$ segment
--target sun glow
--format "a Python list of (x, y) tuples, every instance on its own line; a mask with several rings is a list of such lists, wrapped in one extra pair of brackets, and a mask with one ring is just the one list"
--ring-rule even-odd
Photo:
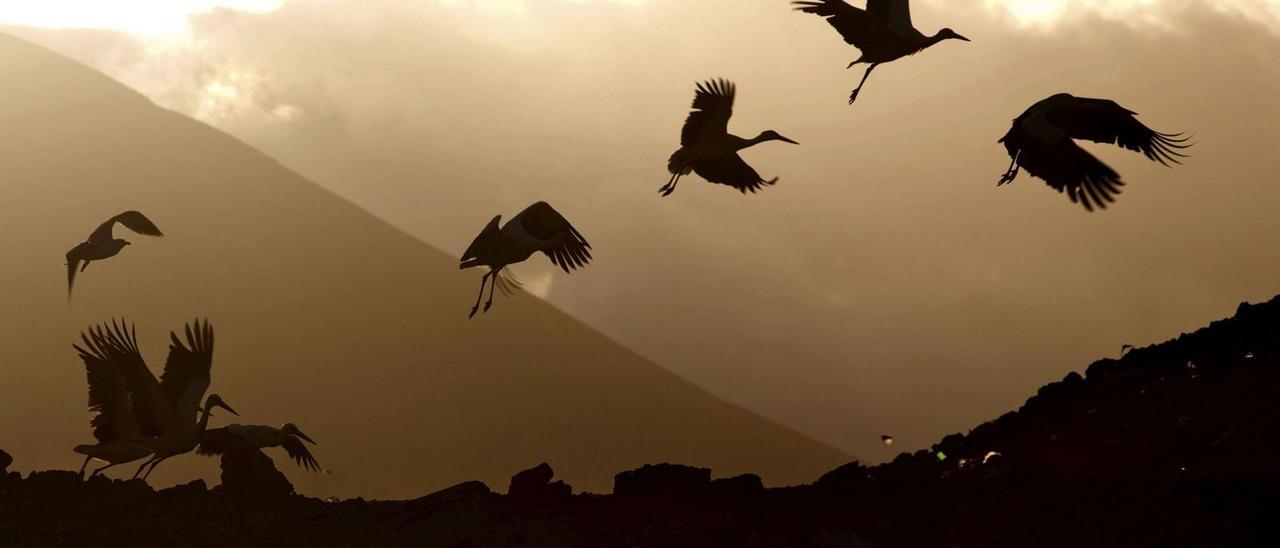
[(183, 33), (188, 29), (188, 19), (190, 15), (223, 8), (257, 12), (273, 11), (281, 6), (284, 0), (134, 0), (106, 2), (98, 0), (41, 0), (6, 2), (0, 3), (0, 21), (11, 24), (50, 28), (93, 28), (117, 30), (140, 36), (160, 37)]

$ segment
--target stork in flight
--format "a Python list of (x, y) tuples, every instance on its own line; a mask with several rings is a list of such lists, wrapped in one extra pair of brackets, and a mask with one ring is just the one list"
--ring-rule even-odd
[(799, 144), (770, 129), (752, 139), (745, 139), (728, 133), (727, 125), (733, 111), (737, 87), (731, 82), (721, 79), (698, 84), (691, 111), (684, 124), (681, 135), (681, 148), (670, 157), (667, 167), (672, 179), (658, 190), (663, 197), (674, 192), (680, 178), (694, 171), (709, 182), (730, 186), (745, 194), (749, 191), (754, 193), (763, 187), (776, 184), (777, 178), (766, 181), (738, 155), (739, 151), (763, 142), (777, 140), (793, 144)]
[(74, 448), (75, 452), (86, 456), (79, 472), (82, 478), (89, 461), (94, 459), (108, 463), (93, 471), (89, 477), (95, 476), (114, 466), (139, 460), (152, 454), (152, 450), (142, 442), (141, 430), (130, 405), (130, 397), (124, 377), (104, 351), (91, 342), (85, 341), (88, 350), (75, 346), (85, 365), (89, 392), (88, 404), (92, 417), (90, 422), (93, 435), (98, 443), (93, 445), (79, 445)]
[(104, 222), (89, 236), (88, 240), (75, 246), (66, 255), (66, 261), (68, 281), (68, 298), (70, 298), (73, 284), (77, 271), (83, 272), (92, 261), (106, 259), (116, 255), (126, 246), (131, 244), (128, 240), (113, 238), (113, 228), (117, 222), (140, 234), (159, 237), (164, 236), (157, 226), (140, 212), (131, 210), (117, 215)]
[(139, 423), (142, 437), (139, 442), (151, 449), (152, 457), (135, 472), (134, 478), (147, 469), (144, 479), (165, 459), (194, 450), (207, 427), (213, 408), (220, 407), (234, 414), (239, 415), (216, 394), (209, 395), (202, 406), (200, 401), (209, 386), (214, 337), (210, 323), (197, 320), (185, 328), (185, 345), (172, 331), (169, 352), (161, 379), (157, 380), (145, 363), (138, 349), (136, 330), (113, 321), (110, 326), (103, 324), (81, 335), (85, 347), (75, 346), (82, 355), (89, 354), (113, 364), (125, 379), (134, 416)]
[(495, 288), (501, 283), (509, 286), (512, 282), (502, 277), (503, 269), (512, 264), (526, 261), (534, 252), (542, 252), (555, 264), (567, 273), (588, 264), (592, 258), (590, 245), (581, 234), (558, 212), (545, 202), (537, 202), (522, 211), (500, 228), (501, 215), (494, 217), (469, 246), (460, 259), (460, 269), (482, 266), (488, 266), (491, 270), (483, 276), (480, 291), (470, 314), (471, 318), (478, 312), (486, 285), (492, 279), (488, 301), (483, 305), (486, 313), (492, 306)]
[(999, 142), (1003, 143), (1013, 161), (996, 186), (1002, 186), (1013, 181), (1021, 169), (1044, 180), (1050, 187), (1067, 194), (1071, 201), (1082, 204), (1087, 210), (1104, 209), (1115, 200), (1124, 185), (1118, 173), (1076, 144), (1075, 138), (1106, 144), (1114, 144), (1129, 150), (1140, 152), (1147, 158), (1167, 166), (1181, 163), (1179, 159), (1188, 157), (1182, 151), (1192, 146), (1181, 134), (1170, 134), (1153, 131), (1136, 119), (1135, 113), (1108, 99), (1081, 98), (1062, 92), (1037, 102), (1014, 120), (1011, 129)]
[(319, 471), (320, 467), (304, 443), (317, 444), (312, 439), (302, 432), (292, 423), (287, 423), (279, 428), (262, 425), (247, 425), (231, 424), (224, 427), (211, 429), (205, 432), (196, 453), (203, 455), (222, 455), (235, 446), (243, 446), (258, 449), (274, 447), (282, 447), (298, 466), (311, 471)]
[(846, 42), (861, 51), (861, 56), (849, 64), (848, 69), (861, 62), (870, 64), (857, 88), (853, 90), (849, 100), (850, 106), (854, 103), (871, 72), (879, 65), (915, 54), (946, 39), (970, 40), (949, 28), (943, 28), (932, 36), (926, 36), (912, 25), (909, 0), (867, 0), (867, 6), (865, 10), (850, 5), (842, 0), (799, 0), (793, 2), (796, 10), (821, 16), (840, 33)]

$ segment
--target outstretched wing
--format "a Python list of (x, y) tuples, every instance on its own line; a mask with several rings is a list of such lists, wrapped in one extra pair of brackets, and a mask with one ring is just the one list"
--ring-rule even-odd
[(140, 428), (131, 408), (129, 392), (124, 377), (113, 362), (110, 353), (85, 337), (85, 346), (73, 345), (85, 365), (89, 392), (88, 403), (89, 409), (92, 414), (91, 423), (93, 436), (101, 443), (108, 443), (118, 439), (126, 439), (139, 436)]
[(1106, 144), (1114, 144), (1129, 150), (1140, 152), (1149, 159), (1167, 166), (1171, 163), (1180, 163), (1180, 159), (1188, 156), (1181, 152), (1191, 146), (1181, 134), (1167, 134), (1154, 131), (1137, 120), (1134, 112), (1124, 108), (1112, 100), (1102, 99), (1079, 98), (1076, 102), (1051, 109), (1046, 115), (1048, 121), (1063, 129), (1071, 137)]
[(909, 0), (867, 0), (867, 11), (881, 21), (895, 29), (903, 29), (914, 28), (911, 18)]
[(70, 299), (74, 282), (80, 263), (80, 257), (77, 251), (79, 247), (74, 248), (66, 254), (67, 279), (68, 283), (68, 298)]
[[(864, 51), (878, 44), (895, 41), (898, 37), (890, 27), (887, 20), (849, 4), (841, 0), (800, 0), (792, 2), (796, 10), (824, 17), (830, 25), (838, 31), (847, 43)], [(888, 18), (889, 7), (878, 8), (873, 1), (871, 8), (882, 10)], [(879, 0), (884, 3), (890, 0)]]
[(196, 450), (198, 454), (207, 456), (224, 454), (230, 447), (243, 441), (243, 436), (225, 427), (219, 428), (207, 429), (202, 435), (198, 446)]
[(164, 235), (156, 225), (139, 211), (131, 210), (117, 215), (103, 223), (91, 234), (89, 241), (104, 241), (113, 239), (112, 232), (114, 224), (118, 222), (131, 230), (140, 234), (159, 237)]
[(281, 446), (294, 461), (301, 467), (310, 471), (320, 471), (318, 463), (306, 446), (303, 441), (293, 436), (286, 436)]
[(110, 326), (104, 324), (91, 328), (81, 336), (84, 347), (76, 347), (82, 354), (88, 353), (109, 361), (124, 378), (129, 397), (129, 406), (142, 436), (150, 437), (173, 431), (177, 428), (170, 404), (165, 400), (164, 391), (146, 365), (137, 348), (136, 329), (113, 320)]
[(730, 186), (737, 189), (743, 193), (749, 192), (754, 193), (767, 186), (774, 186), (779, 179), (765, 180), (748, 164), (736, 153), (730, 153), (714, 161), (703, 161), (694, 165), (694, 170), (698, 175), (711, 182)]
[(719, 135), (727, 134), (727, 124), (732, 115), (733, 105), (736, 94), (736, 87), (733, 83), (723, 79), (719, 79), (698, 84), (692, 106), (693, 110), (688, 116), (681, 132), (681, 145), (686, 146)]
[(588, 264), (592, 258), (590, 251), (591, 246), (585, 239), (564, 217), (545, 202), (538, 202), (521, 212), (517, 217), (520, 221), (522, 230), (530, 236), (546, 243), (541, 249), (552, 261), (567, 273)]
[(1020, 124), (1016, 125), (1002, 141), (1012, 158), (1031, 175), (1045, 180), (1048, 185), (1060, 192), (1065, 192), (1074, 203), (1079, 203), (1092, 212), (1095, 208), (1104, 209), (1115, 200), (1124, 185), (1118, 173), (1086, 151), (1065, 135), (1050, 142), (1044, 142), (1030, 137), (1023, 133)]
[(207, 319), (202, 323), (199, 319), (185, 326), (185, 344), (172, 332), (169, 352), (160, 382), (168, 402), (178, 419), (186, 423), (195, 424), (201, 401), (210, 383), (210, 373), (214, 343), (214, 333)]

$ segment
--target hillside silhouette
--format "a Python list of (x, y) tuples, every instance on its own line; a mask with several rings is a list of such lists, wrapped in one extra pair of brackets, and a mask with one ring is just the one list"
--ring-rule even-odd
[(1063, 381), (1045, 386), (1021, 408), (926, 449), (871, 468), (850, 462), (801, 487), (764, 488), (758, 476), (721, 474), (705, 468), (668, 464), (648, 465), (618, 473), (607, 496), (579, 492), (547, 463), (519, 472), (503, 483), (465, 482), (406, 502), (327, 501), (299, 496), (266, 457), (254, 451), (228, 455), (222, 462), (222, 484), (209, 489), (202, 481), (157, 492), (142, 483), (95, 479), (84, 483), (69, 471), (0, 474), (0, 534), (32, 545), (56, 538), (72, 544), (106, 534), (131, 544), (247, 545), (582, 546), (848, 546), (866, 547), (999, 546), (1127, 547), (1274, 546), (1280, 543), (1280, 467), (1273, 455), (1280, 412), (1273, 399), (1280, 387), (1280, 299), (1240, 307), (1235, 316), (1171, 341), (1093, 363), (1084, 376), (1072, 372)]
[[(121, 316), (137, 323), (142, 354), (154, 364), (163, 359), (167, 327), (205, 316), (219, 327), (213, 387), (252, 424), (295, 422), (320, 443), (314, 450), (327, 473), (309, 474), (284, 468), (302, 492), (316, 496), (407, 497), (469, 479), (500, 482), (530, 462), (554, 461), (560, 474), (581, 488), (606, 489), (614, 471), (654, 461), (689, 462), (723, 471), (760, 473), (771, 485), (804, 482), (848, 457), (838, 451), (714, 397), (541, 301), (519, 293), (482, 319), (466, 320), (480, 273), (458, 271), (457, 260), (390, 226), (224, 133), (165, 109), (91, 69), (13, 37), (0, 35), (0, 165), (0, 196), (11, 207), (0, 220), (0, 253), (7, 261), (0, 278), (9, 313), (0, 317), (0, 444), (23, 453), (16, 467), (24, 470), (79, 467), (73, 447), (91, 440), (84, 400), (84, 372), (71, 345), (86, 326)], [(98, 264), (76, 281), (74, 301), (67, 303), (64, 252), (85, 238), (86, 229), (125, 209), (143, 210), (167, 235)], [(165, 463), (151, 479), (159, 486), (216, 476), (216, 460), (186, 454)]]

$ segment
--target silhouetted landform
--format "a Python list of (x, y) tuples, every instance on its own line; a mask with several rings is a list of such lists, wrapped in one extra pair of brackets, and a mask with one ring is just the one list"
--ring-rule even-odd
[(851, 93), (849, 104), (854, 104), (871, 72), (879, 65), (915, 54), (946, 39), (970, 40), (949, 28), (943, 28), (932, 36), (926, 36), (914, 27), (911, 17), (909, 0), (868, 0), (865, 11), (842, 0), (799, 0), (792, 2), (796, 10), (821, 16), (840, 33), (846, 42), (862, 51), (860, 57), (849, 64), (847, 69), (864, 62), (869, 64), (860, 83)]
[(1005, 147), (1012, 160), (1010, 166), (996, 185), (1003, 186), (1016, 178), (1020, 169), (1025, 169), (1033, 176), (1043, 179), (1048, 185), (1061, 193), (1065, 192), (1073, 203), (1079, 203), (1089, 211), (1104, 209), (1113, 202), (1124, 184), (1118, 173), (1076, 144), (1075, 138), (1106, 144), (1112, 144), (1141, 153), (1147, 158), (1167, 166), (1180, 163), (1179, 159), (1188, 157), (1182, 151), (1191, 146), (1183, 135), (1155, 132), (1137, 120), (1135, 113), (1108, 99), (1079, 98), (1063, 92), (1037, 102), (1016, 118), (1007, 134), (999, 140)]
[(733, 113), (733, 107), (736, 96), (736, 86), (731, 82), (721, 79), (697, 84), (692, 110), (682, 127), (680, 148), (669, 157), (668, 170), (672, 177), (658, 192), (665, 197), (673, 193), (681, 177), (694, 172), (711, 183), (727, 185), (744, 193), (755, 193), (763, 187), (776, 185), (778, 178), (765, 181), (737, 152), (767, 141), (781, 141), (793, 144), (798, 143), (771, 130), (764, 131), (754, 138), (747, 139), (728, 133), (727, 125)]
[(1242, 305), (1234, 317), (1162, 344), (1130, 351), (1121, 359), (1104, 359), (1043, 388), (1020, 408), (965, 434), (950, 435), (933, 447), (872, 467), (849, 462), (805, 486), (766, 489), (753, 474), (716, 479), (710, 469), (671, 464), (650, 465), (617, 474), (610, 495), (576, 493), (545, 463), (512, 476), (506, 495), (494, 493), (482, 482), (467, 482), (417, 499), (397, 502), (329, 501), (299, 496), (262, 453), (250, 448), (224, 456), (221, 485), (208, 490), (202, 481), (155, 492), (140, 481), (112, 481), (99, 477), (81, 483), (73, 471), (36, 472), (23, 479), (13, 472), (0, 479), (0, 545), (77, 545), (108, 537), (132, 546), (186, 545), (641, 546), (854, 546), (866, 547), (1005, 546), (1119, 547), (1272, 546), (1280, 544), (1280, 462), (1274, 454), (1280, 423), (1280, 308), (1280, 297), (1262, 305)]
[[(654, 461), (693, 462), (731, 473), (756, 472), (774, 486), (806, 481), (848, 458), (847, 454), (712, 395), (536, 297), (518, 291), (482, 322), (464, 321), (476, 291), (474, 274), (458, 271), (457, 248), (447, 253), (421, 242), (224, 133), (153, 104), (148, 99), (88, 67), (0, 33), (0, 79), (6, 82), (0, 108), (0, 164), (5, 165), (5, 199), (19, 206), (0, 217), (0, 229), (23, 236), (0, 239), (7, 267), (0, 269), (0, 289), (12, 314), (0, 315), (0, 348), (5, 349), (5, 388), (0, 401), (0, 447), (23, 451), (15, 470), (79, 467), (83, 458), (70, 450), (87, 438), (83, 366), (68, 347), (85, 325), (123, 315), (137, 320), (143, 355), (163, 358), (167, 330), (196, 314), (216, 320), (220, 339), (215, 389), (245, 416), (236, 422), (275, 425), (293, 419), (324, 445), (316, 457), (331, 474), (313, 474), (293, 466), (280, 468), (305, 493), (322, 496), (407, 498), (474, 478), (496, 486), (530, 463), (552, 461), (560, 474), (583, 488), (607, 490), (616, 471)], [(86, 238), (85, 219), (105, 219), (128, 208), (144, 212), (165, 230), (166, 245), (131, 246), (122, 256), (91, 265), (95, 272), (76, 279), (76, 298), (65, 305), (66, 283), (56, 262), (69, 243)], [(215, 461), (185, 454), (165, 461), (148, 480), (160, 487), (200, 478), (213, 485), (218, 475)]]

